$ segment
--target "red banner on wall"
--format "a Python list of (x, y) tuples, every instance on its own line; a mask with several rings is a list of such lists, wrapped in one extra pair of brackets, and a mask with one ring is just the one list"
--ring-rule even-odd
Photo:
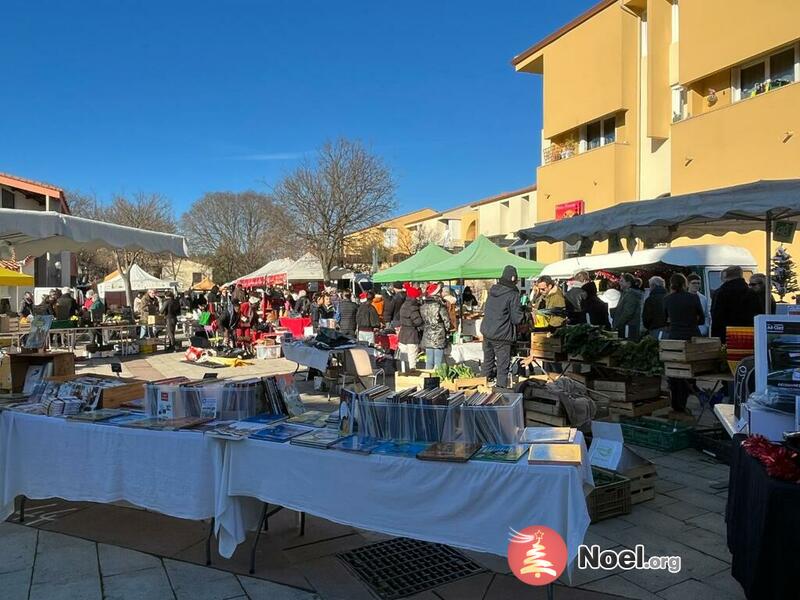
[(559, 204), (555, 206), (555, 219), (560, 220), (584, 214), (585, 212), (585, 204), (583, 200), (577, 200)]

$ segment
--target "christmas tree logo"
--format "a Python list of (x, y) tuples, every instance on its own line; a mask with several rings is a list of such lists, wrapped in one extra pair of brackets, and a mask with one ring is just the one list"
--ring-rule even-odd
[(558, 579), (565, 569), (567, 562), (567, 549), (562, 537), (552, 529), (542, 526), (531, 526), (519, 531), (510, 528), (511, 533), (510, 542), (508, 548), (508, 560), (510, 568), (517, 578), (527, 584), (537, 586), (547, 585)]

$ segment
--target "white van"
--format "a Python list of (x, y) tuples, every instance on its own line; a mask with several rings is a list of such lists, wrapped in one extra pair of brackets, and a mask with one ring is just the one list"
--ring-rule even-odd
[(591, 272), (602, 270), (617, 273), (630, 272), (640, 269), (654, 270), (676, 268), (687, 273), (695, 272), (702, 277), (702, 292), (708, 296), (721, 285), (721, 273), (728, 266), (737, 265), (741, 266), (746, 280), (757, 270), (756, 260), (749, 251), (741, 247), (726, 245), (692, 245), (688, 246), (656, 248), (636, 251), (632, 254), (626, 251), (602, 255), (592, 255), (567, 259), (547, 265), (540, 274), (561, 280), (569, 280), (580, 270)]

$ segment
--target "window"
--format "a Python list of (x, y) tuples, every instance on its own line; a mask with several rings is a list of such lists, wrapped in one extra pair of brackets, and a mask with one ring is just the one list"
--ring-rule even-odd
[(8, 190), (4, 189), (2, 191), (2, 202), (1, 204), (2, 208), (8, 208), (12, 209), (15, 208), (15, 198), (14, 193)]
[(580, 147), (582, 152), (596, 148), (611, 143), (615, 141), (616, 117), (610, 117), (605, 119), (592, 122), (582, 127), (582, 137)]
[(192, 285), (195, 285), (199, 283), (203, 280), (203, 273), (199, 272), (193, 272), (192, 275)]
[(752, 97), (797, 81), (800, 68), (799, 45), (795, 45), (789, 48), (785, 48), (773, 54), (733, 69), (734, 92), (733, 96), (735, 101)]
[(396, 248), (398, 241), (397, 237), (398, 233), (396, 228), (387, 228), (384, 232), (384, 246), (388, 248)]

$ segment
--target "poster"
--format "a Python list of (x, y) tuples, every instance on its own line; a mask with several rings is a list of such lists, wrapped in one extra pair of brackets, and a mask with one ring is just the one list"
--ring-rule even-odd
[(24, 348), (29, 349), (43, 349), (47, 342), (49, 330), (54, 319), (53, 315), (36, 315), (31, 317), (30, 326), (30, 332), (25, 336)]

